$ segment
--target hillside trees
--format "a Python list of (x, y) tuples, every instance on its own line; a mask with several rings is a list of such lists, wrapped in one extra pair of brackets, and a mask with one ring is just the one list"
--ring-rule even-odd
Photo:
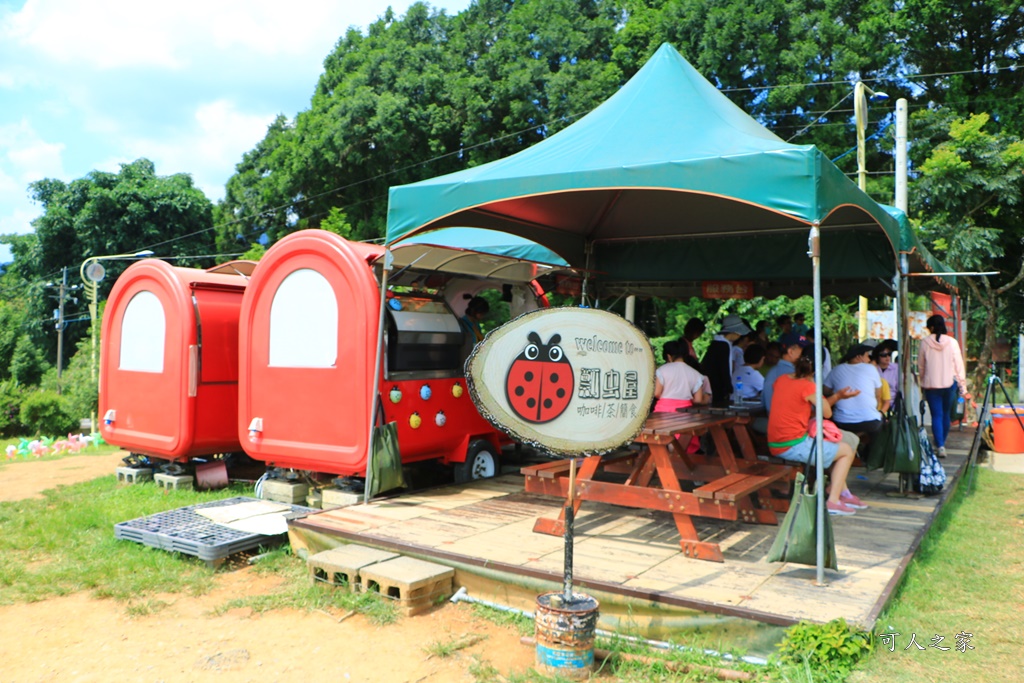
[(983, 380), (997, 335), (1018, 333), (1006, 312), (1009, 295), (1016, 294), (1019, 307), (1020, 287), (1024, 277), (1024, 141), (991, 126), (988, 114), (978, 114), (962, 118), (947, 109), (922, 111), (913, 119), (918, 148), (927, 155), (920, 163), (920, 176), (913, 186), (912, 212), (920, 227), (920, 234), (936, 253), (955, 269), (967, 271), (999, 271), (999, 275), (960, 278), (984, 311), (983, 340), (980, 346), (977, 379)]
[[(27, 331), (35, 344), (45, 349), (48, 360), (55, 358), (56, 336), (52, 330), (53, 299), (45, 288), (47, 282), (58, 278), (62, 268), (69, 268), (69, 282), (77, 283), (79, 266), (84, 259), (93, 255), (108, 255), (152, 249), (160, 256), (185, 256), (213, 253), (212, 204), (187, 174), (158, 176), (153, 163), (145, 158), (122, 165), (119, 173), (95, 172), (69, 183), (54, 179), (43, 179), (30, 184), (32, 197), (42, 206), (43, 214), (33, 222), (34, 235), (6, 238), (15, 256), (15, 263), (4, 282), (20, 282), (20, 287), (25, 288), (29, 322)], [(100, 285), (100, 299), (105, 296), (124, 263), (109, 262), (108, 276)], [(84, 326), (70, 326), (65, 340), (69, 348), (84, 332)]]

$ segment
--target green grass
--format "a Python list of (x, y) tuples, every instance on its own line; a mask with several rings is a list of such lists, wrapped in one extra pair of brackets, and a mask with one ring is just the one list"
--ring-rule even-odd
[(213, 571), (197, 559), (114, 539), (114, 524), (139, 517), (188, 505), (245, 494), (245, 488), (231, 488), (216, 492), (164, 491), (151, 484), (120, 487), (111, 476), (48, 490), (43, 498), (0, 503), (0, 604), (37, 601), (81, 591), (125, 602), (144, 601), (151, 595), (163, 592), (183, 592), (197, 596), (208, 589)]
[[(875, 651), (848, 679), (853, 683), (907, 683), (930, 680), (988, 681), (1024, 680), (1024, 669), (1020, 661), (1020, 648), (1024, 638), (1024, 581), (1024, 543), (1024, 476), (979, 469), (975, 493), (966, 496), (963, 486), (942, 511), (934, 529), (923, 542), (896, 597), (877, 623)], [(955, 635), (969, 632), (974, 650), (957, 651)], [(895, 639), (893, 652), (877, 637), (879, 633), (901, 633)], [(944, 652), (930, 646), (935, 634), (945, 637), (940, 645), (952, 648)], [(925, 650), (911, 646), (912, 633)]]
[[(874, 629), (874, 649), (850, 672), (815, 669), (806, 664), (773, 665), (760, 667), (725, 661), (695, 652), (664, 652), (621, 641), (614, 643), (598, 638), (596, 647), (684, 663), (756, 672), (753, 681), (786, 683), (917, 683), (921, 681), (1024, 681), (1019, 651), (1024, 638), (1024, 542), (1024, 476), (993, 472), (979, 469), (975, 492), (968, 496), (962, 487), (945, 506), (911, 563), (898, 593)], [(672, 672), (663, 664), (641, 663), (613, 657), (604, 666), (600, 676), (621, 681), (711, 681), (717, 679), (706, 671)], [(556, 683), (563, 679), (544, 676), (533, 670), (503, 675), (486, 659), (475, 656), (468, 672), (478, 681), (506, 681), (510, 683)], [(529, 627), (522, 619), (474, 605), (476, 614), (524, 634)], [(974, 650), (956, 651), (956, 634), (969, 632)], [(893, 653), (878, 637), (880, 633), (899, 632)], [(727, 647), (710, 643), (703, 644), (687, 636), (686, 646), (727, 651)], [(941, 645), (951, 647), (946, 652), (929, 647), (935, 634), (945, 636)], [(912, 633), (927, 650), (907, 649)]]
[(22, 462), (34, 462), (38, 460), (56, 460), (77, 455), (94, 456), (108, 455), (123, 450), (119, 447), (108, 444), (97, 446), (90, 445), (76, 453), (66, 452), (58, 454), (48, 454), (40, 458), (18, 454), (13, 459), (6, 456), (6, 449), (9, 444), (17, 447), (25, 440), (32, 441), (35, 437), (15, 437), (17, 438), (0, 439), (0, 469), (7, 464), (14, 464)]
[(238, 608), (247, 608), (259, 613), (280, 609), (318, 610), (337, 615), (339, 620), (349, 613), (364, 614), (374, 625), (386, 625), (396, 622), (400, 616), (398, 610), (392, 601), (375, 593), (353, 593), (322, 583), (314, 583), (309, 580), (306, 563), (292, 554), (288, 546), (267, 553), (255, 566), (258, 573), (274, 575), (283, 579), (280, 589), (272, 593), (234, 599), (215, 609), (215, 614)]

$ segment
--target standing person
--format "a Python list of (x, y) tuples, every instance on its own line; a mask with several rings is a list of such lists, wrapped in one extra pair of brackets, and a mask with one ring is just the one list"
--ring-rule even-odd
[[(768, 443), (771, 454), (792, 462), (809, 463), (815, 439), (809, 436), (809, 423), (813, 415), (816, 398), (816, 388), (814, 380), (814, 347), (809, 345), (803, 348), (799, 357), (795, 360), (793, 373), (780, 376), (775, 384), (768, 426)], [(831, 468), (830, 486), (826, 506), (830, 515), (849, 516), (867, 506), (847, 488), (846, 479), (854, 458), (856, 438), (844, 432), (843, 440), (836, 442), (823, 440), (821, 458), (825, 469)], [(840, 401), (857, 395), (856, 390), (844, 387), (822, 401), (823, 418), (832, 416), (832, 408)]]
[(920, 381), (931, 416), (932, 430), (938, 456), (947, 457), (944, 445), (950, 428), (952, 408), (957, 392), (966, 399), (970, 398), (967, 388), (964, 364), (961, 350), (956, 340), (948, 336), (944, 319), (939, 315), (933, 315), (926, 320), (927, 329), (935, 336), (929, 336), (922, 340), (918, 355), (918, 369)]
[(749, 328), (738, 315), (727, 315), (724, 319), (719, 333), (715, 335), (701, 363), (702, 373), (709, 378), (712, 392), (712, 406), (729, 406), (733, 391), (732, 343), (741, 336), (751, 333)]
[(691, 318), (687, 322), (683, 330), (683, 335), (680, 341), (682, 345), (682, 352), (694, 361), (699, 364), (699, 359), (696, 353), (693, 342), (701, 336), (706, 331), (706, 326), (703, 321), (697, 318)]

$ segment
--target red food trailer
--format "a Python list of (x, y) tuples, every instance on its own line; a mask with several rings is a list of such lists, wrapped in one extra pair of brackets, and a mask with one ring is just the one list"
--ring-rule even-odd
[[(260, 262), (244, 295), (240, 323), (240, 361), (238, 435), (247, 454), (271, 466), (346, 476), (365, 475), (369, 434), (380, 307), (380, 286), (374, 265), (385, 253), (382, 246), (351, 242), (326, 231), (304, 230), (286, 236), (270, 248)], [(454, 466), (457, 480), (492, 476), (498, 472), (500, 446), (509, 441), (478, 414), (467, 392), (462, 366), (467, 352), (464, 329), (443, 292), (449, 282), (464, 309), (468, 282), (444, 273), (440, 263), (419, 254), (412, 261), (424, 261), (423, 270), (398, 269), (408, 286), (405, 293), (388, 292), (380, 394), (385, 422), (397, 421), (399, 447), (403, 463), (435, 459)]]
[(241, 451), (237, 435), (238, 323), (243, 295), (253, 263), (235, 262), (207, 270), (171, 266), (162, 260), (148, 259), (132, 264), (117, 280), (108, 299), (102, 327), (99, 392), (102, 438), (133, 453), (182, 462), (201, 456)]

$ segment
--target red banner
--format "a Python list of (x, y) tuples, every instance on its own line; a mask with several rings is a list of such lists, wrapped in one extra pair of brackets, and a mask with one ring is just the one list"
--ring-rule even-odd
[(702, 298), (707, 299), (752, 299), (754, 296), (754, 287), (752, 281), (704, 281), (702, 284)]

